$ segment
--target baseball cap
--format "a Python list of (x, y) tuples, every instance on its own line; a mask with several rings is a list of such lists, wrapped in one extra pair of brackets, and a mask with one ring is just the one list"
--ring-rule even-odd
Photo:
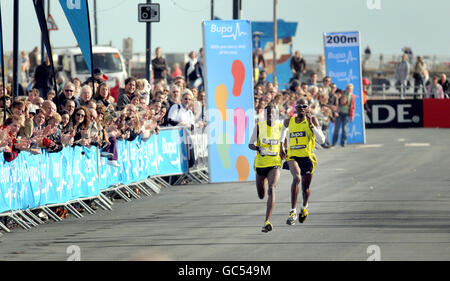
[(107, 75), (104, 74), (101, 68), (97, 68), (92, 72), (94, 72), (94, 76), (101, 75), (103, 81), (107, 81), (108, 79)]

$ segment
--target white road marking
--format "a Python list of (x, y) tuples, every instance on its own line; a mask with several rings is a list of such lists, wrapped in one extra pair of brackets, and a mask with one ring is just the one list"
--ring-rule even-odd
[(400, 138), (399, 137), (398, 142), (404, 142), (407, 141), (403, 138)]
[(428, 147), (432, 145), (429, 143), (405, 143), (405, 147)]
[(379, 148), (383, 147), (383, 144), (370, 144), (368, 145), (361, 145), (357, 147), (359, 148)]

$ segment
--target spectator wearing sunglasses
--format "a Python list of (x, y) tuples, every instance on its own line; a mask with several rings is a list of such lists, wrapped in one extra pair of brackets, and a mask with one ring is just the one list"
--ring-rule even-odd
[(63, 110), (63, 106), (65, 106), (65, 101), (68, 100), (73, 100), (75, 104), (76, 109), (77, 108), (80, 106), (80, 102), (79, 101), (75, 96), (75, 85), (72, 83), (70, 82), (65, 85), (63, 90), (61, 94), (58, 95), (57, 100), (59, 110)]
[(180, 103), (172, 105), (169, 111), (168, 116), (168, 122), (170, 126), (180, 126), (187, 127), (192, 129), (195, 122), (195, 118), (193, 113), (191, 109), (190, 109), (194, 99), (193, 93), (189, 90), (185, 90)]

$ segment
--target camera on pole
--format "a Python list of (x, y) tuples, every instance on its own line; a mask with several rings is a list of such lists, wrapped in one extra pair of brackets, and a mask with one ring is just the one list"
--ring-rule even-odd
[(138, 7), (138, 21), (141, 22), (159, 22), (160, 20), (160, 5), (158, 4), (139, 4)]

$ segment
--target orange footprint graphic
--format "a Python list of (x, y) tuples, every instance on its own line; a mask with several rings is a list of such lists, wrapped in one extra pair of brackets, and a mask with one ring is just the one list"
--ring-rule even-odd
[(238, 97), (241, 95), (243, 85), (245, 78), (246, 73), (245, 68), (243, 64), (240, 60), (235, 60), (232, 65), (232, 74), (234, 78), (234, 82), (233, 91), (232, 89), (233, 96)]
[(219, 84), (221, 85), (218, 85), (215, 91), (215, 99), (216, 105), (220, 113), (220, 114), (222, 121), (226, 121), (228, 119), (227, 110), (227, 106), (226, 106), (228, 98), (228, 92), (226, 86), (223, 84)]
[(240, 156), (237, 158), (236, 165), (236, 169), (238, 173), (238, 181), (243, 182), (247, 181), (249, 176), (250, 168), (249, 162), (247, 158), (244, 156)]

